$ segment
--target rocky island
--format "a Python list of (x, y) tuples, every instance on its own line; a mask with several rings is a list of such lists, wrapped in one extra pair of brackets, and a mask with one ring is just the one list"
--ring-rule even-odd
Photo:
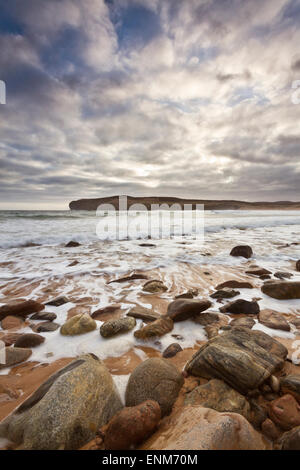
[[(192, 204), (194, 210), (197, 205), (204, 205), (204, 210), (300, 210), (300, 202), (283, 201), (267, 202), (250, 202), (234, 200), (216, 200), (194, 199), (185, 199), (181, 198), (164, 196), (162, 197), (138, 197), (126, 196), (127, 198), (128, 206), (135, 204), (143, 204), (149, 210), (153, 204), (166, 204), (170, 206), (174, 204), (179, 204), (183, 208), (184, 204)], [(112, 196), (110, 197), (106, 197), (91, 199), (81, 199), (69, 202), (69, 208), (72, 210), (78, 210), (95, 211), (102, 204), (112, 204), (117, 211), (119, 208), (119, 196)]]

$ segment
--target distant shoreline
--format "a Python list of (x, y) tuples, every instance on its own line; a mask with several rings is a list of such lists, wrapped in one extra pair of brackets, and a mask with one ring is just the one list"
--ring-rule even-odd
[[(215, 200), (193, 199), (188, 199), (173, 197), (137, 197), (127, 196), (128, 209), (132, 204), (143, 204), (149, 210), (151, 209), (151, 205), (157, 204), (161, 205), (166, 204), (170, 206), (174, 204), (179, 204), (183, 209), (185, 204), (191, 204), (194, 211), (197, 205), (204, 205), (204, 210), (300, 210), (300, 202), (283, 201), (265, 202), (251, 202), (232, 200)], [(79, 210), (96, 211), (101, 204), (112, 204), (117, 211), (119, 208), (119, 196), (110, 196), (112, 197), (107, 197), (92, 199), (81, 199), (69, 202), (69, 208), (72, 210)]]

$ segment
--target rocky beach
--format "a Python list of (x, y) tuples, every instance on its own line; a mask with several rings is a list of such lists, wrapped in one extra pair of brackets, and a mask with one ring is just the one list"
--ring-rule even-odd
[[(19, 224), (18, 240), (5, 237), (9, 216), (1, 214), (0, 285), (0, 339), (5, 350), (5, 363), (0, 365), (0, 444), (2, 449), (175, 449), (179, 450), (230, 449), (300, 449), (300, 335), (300, 280), (299, 251), (300, 215), (296, 212), (220, 212), (206, 214), (204, 245), (193, 235), (153, 240), (132, 239), (116, 240), (87, 239), (88, 228), (97, 223), (96, 216), (80, 213), (76, 219), (73, 213), (54, 213), (10, 214), (11, 232)], [(54, 230), (53, 234), (47, 231), (50, 223)], [(64, 233), (59, 229), (63, 219)]]

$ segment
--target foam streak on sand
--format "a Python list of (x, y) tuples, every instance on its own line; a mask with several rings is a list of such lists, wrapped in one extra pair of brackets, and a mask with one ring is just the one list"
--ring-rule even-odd
[[(59, 296), (65, 296), (70, 301), (58, 307), (47, 305), (43, 312), (53, 312), (57, 317), (55, 322), (61, 325), (69, 318), (80, 313), (91, 314), (97, 310), (103, 309), (95, 318), (96, 330), (78, 336), (62, 336), (59, 330), (39, 333), (45, 338), (45, 342), (33, 349), (29, 361), (11, 369), (5, 368), (0, 370), (1, 380), (7, 389), (14, 388), (17, 374), (21, 374), (24, 397), (33, 392), (26, 380), (26, 374), (33, 374), (44, 379), (64, 362), (86, 353), (94, 353), (104, 361), (111, 373), (124, 403), (124, 394), (129, 375), (139, 363), (150, 357), (158, 357), (171, 343), (178, 342), (183, 350), (170, 360), (178, 361), (177, 365), (180, 370), (196, 349), (208, 339), (208, 330), (190, 319), (182, 322), (175, 322), (172, 331), (161, 337), (143, 341), (136, 338), (133, 333), (144, 325), (139, 318), (134, 329), (126, 333), (106, 339), (98, 331), (105, 320), (125, 316), (134, 305), (151, 309), (157, 314), (165, 315), (169, 304), (176, 296), (190, 290), (198, 290), (197, 299), (211, 299), (212, 305), (209, 312), (218, 313), (223, 302), (209, 297), (217, 285), (229, 280), (245, 281), (252, 284), (252, 289), (240, 288), (234, 299), (257, 300), (261, 309), (271, 309), (283, 313), (287, 320), (300, 316), (300, 300), (275, 300), (261, 292), (262, 280), (245, 272), (256, 265), (272, 272), (283, 271), (292, 274), (292, 280), (300, 281), (300, 272), (296, 271), (296, 262), (299, 258), (300, 224), (300, 212), (240, 211), (215, 212), (207, 211), (205, 216), (205, 243), (201, 244), (197, 237), (189, 236), (150, 241), (153, 246), (141, 246), (141, 240), (105, 241), (97, 239), (95, 232), (97, 219), (92, 213), (46, 213), (9, 214), (6, 218), (0, 214), (0, 305), (23, 299), (33, 299), (45, 304), (50, 300)], [(300, 336), (292, 322), (290, 332), (272, 329), (264, 326), (256, 319), (255, 330), (260, 330), (289, 344)], [(251, 245), (254, 255), (251, 259), (229, 256), (232, 247), (241, 244)], [(161, 280), (168, 290), (155, 294), (143, 291), (143, 284), (148, 280)], [(19, 330), (0, 330), (0, 338), (7, 333), (32, 333), (32, 329), (41, 320), (32, 320), (29, 316)], [(14, 398), (8, 397), (2, 407), (3, 415), (14, 408)], [(133, 274), (142, 274), (143, 278), (121, 282), (111, 282)], [(82, 245), (70, 248), (64, 245), (71, 240), (78, 240)], [(21, 392), (16, 388), (17, 403), (22, 401)], [(42, 243), (42, 246), (24, 246), (27, 242)], [(107, 313), (104, 307), (112, 307)]]

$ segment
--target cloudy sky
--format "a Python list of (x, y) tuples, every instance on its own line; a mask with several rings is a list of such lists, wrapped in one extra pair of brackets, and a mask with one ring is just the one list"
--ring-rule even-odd
[(277, 200), (300, 200), (300, 88), (292, 90), (292, 83), (300, 78), (300, 0), (18, 0), (0, 0), (0, 77), (7, 85), (7, 105), (0, 105), (0, 208), (66, 208), (71, 199), (119, 194), (142, 195), (170, 195), (216, 199)]

